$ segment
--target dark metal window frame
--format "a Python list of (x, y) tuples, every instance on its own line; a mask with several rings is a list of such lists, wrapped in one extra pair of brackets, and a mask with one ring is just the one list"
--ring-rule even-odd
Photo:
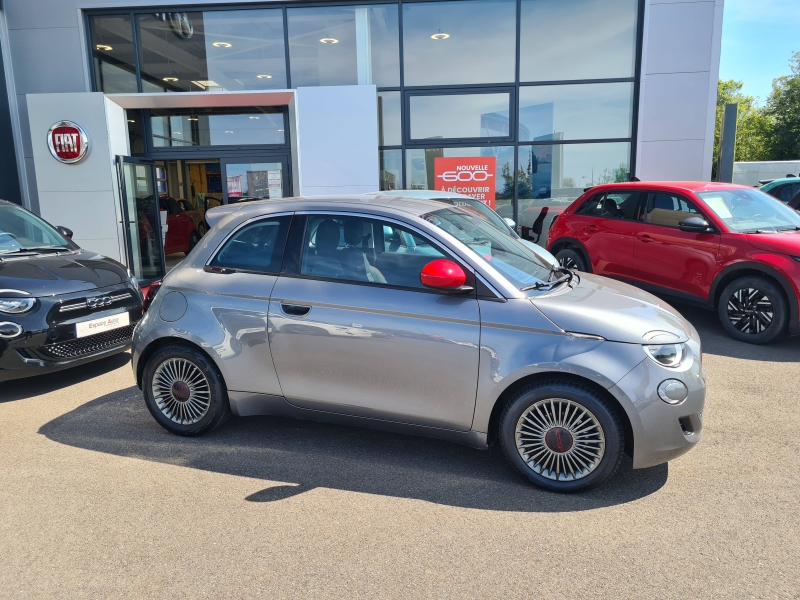
[[(639, 116), (645, 6), (645, 0), (638, 0), (634, 68), (633, 77), (619, 78), (552, 81), (520, 81), (521, 0), (516, 0), (516, 25), (515, 82), (472, 85), (405, 86), (404, 67), (403, 5), (422, 2), (441, 2), (447, 0), (362, 0), (327, 2), (304, 1), (258, 4), (237, 3), (127, 9), (90, 9), (83, 12), (85, 31), (90, 33), (89, 20), (92, 16), (130, 15), (136, 65), (137, 89), (141, 93), (140, 42), (135, 20), (136, 14), (146, 14), (155, 11), (198, 12), (269, 9), (282, 9), (283, 17), (287, 88), (292, 89), (287, 12), (287, 8), (381, 5), (385, 4), (396, 5), (398, 9), (398, 21), (400, 85), (393, 87), (379, 87), (377, 91), (400, 91), (401, 97), (402, 145), (380, 146), (378, 150), (401, 150), (401, 185), (406, 188), (406, 151), (415, 148), (446, 147), (476, 147), (506, 145), (514, 146), (514, 221), (518, 220), (518, 179), (520, 146), (537, 145), (583, 144), (625, 142), (630, 143), (629, 177), (635, 176), (639, 133)], [(478, 93), (511, 88), (513, 111), (519, 106), (519, 91), (521, 87), (602, 83), (633, 82), (633, 99), (631, 133), (630, 138), (530, 141), (519, 142), (517, 127), (518, 115), (511, 113), (509, 126), (511, 135), (507, 138), (497, 139), (476, 138), (445, 140), (411, 140), (408, 108), (409, 96), (424, 91), (429, 95), (433, 93)], [(93, 51), (89, 37), (88, 54), (93, 89), (97, 90)], [(231, 147), (227, 151), (243, 153), (242, 147)], [(201, 147), (201, 151), (212, 148), (215, 153), (224, 147)], [(248, 146), (246, 151), (257, 151), (263, 147)], [(143, 119), (143, 127), (149, 127), (149, 118)], [(145, 135), (148, 145), (150, 140), (148, 131)]]

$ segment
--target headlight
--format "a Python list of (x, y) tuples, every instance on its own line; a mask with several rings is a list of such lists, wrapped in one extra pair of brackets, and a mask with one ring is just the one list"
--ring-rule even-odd
[(679, 366), (683, 360), (686, 354), (686, 348), (684, 343), (678, 344), (652, 345), (644, 346), (646, 352), (653, 361), (665, 367), (674, 368)]
[(0, 313), (11, 314), (19, 314), (24, 313), (32, 309), (36, 305), (36, 300), (32, 298), (0, 298)]

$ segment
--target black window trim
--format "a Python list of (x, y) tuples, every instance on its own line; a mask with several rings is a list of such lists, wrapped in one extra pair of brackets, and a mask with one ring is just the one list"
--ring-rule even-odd
[[(305, 249), (305, 239), (308, 217), (321, 215), (337, 217), (353, 217), (387, 222), (409, 230), (423, 238), (432, 246), (443, 254), (445, 258), (461, 266), (467, 276), (466, 285), (474, 289), (470, 292), (458, 296), (464, 298), (475, 298), (477, 293), (477, 273), (471, 266), (437, 241), (431, 239), (430, 235), (411, 225), (400, 220), (382, 215), (338, 210), (306, 210), (296, 212), (295, 220), (303, 216), (302, 234), (293, 238), (290, 231), (284, 256), (292, 255), (296, 260), (297, 269), (282, 269), (280, 276), (302, 279), (316, 280), (351, 285), (360, 285), (375, 288), (417, 292), (439, 295), (453, 295), (452, 292), (428, 288), (409, 287), (385, 283), (356, 281), (347, 279), (319, 277), (302, 274), (300, 270)], [(438, 260), (434, 257), (430, 260)]]
[(246, 273), (252, 274), (276, 276), (280, 275), (280, 270), (277, 272), (235, 268), (231, 267), (217, 266), (211, 264), (217, 255), (232, 237), (238, 232), (244, 228), (258, 221), (287, 216), (292, 217), (289, 228), (282, 258), (282, 262), (284, 261), (288, 250), (289, 243), (289, 239), (294, 221), (294, 212), (290, 211), (283, 211), (281, 212), (255, 216), (242, 222), (224, 237), (204, 264), (204, 271), (217, 274)]

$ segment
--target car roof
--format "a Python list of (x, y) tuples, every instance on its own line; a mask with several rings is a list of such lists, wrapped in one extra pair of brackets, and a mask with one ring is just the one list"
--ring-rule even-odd
[(378, 195), (397, 197), (402, 197), (420, 199), (462, 198), (472, 200), (473, 198), (467, 195), (452, 192), (432, 190), (389, 190), (391, 191), (386, 191), (371, 193), (366, 195), (373, 196), (380, 196)]
[(604, 191), (614, 189), (616, 190), (623, 189), (646, 190), (651, 189), (662, 189), (677, 190), (688, 192), (717, 191), (731, 189), (748, 189), (753, 190), (752, 186), (748, 186), (729, 183), (697, 181), (639, 181), (635, 182), (628, 182), (601, 184), (587, 188), (587, 191)]
[(800, 183), (800, 178), (796, 177), (784, 177), (782, 178), (774, 179), (764, 184), (761, 188), (766, 188), (770, 189), (778, 185), (786, 183)]

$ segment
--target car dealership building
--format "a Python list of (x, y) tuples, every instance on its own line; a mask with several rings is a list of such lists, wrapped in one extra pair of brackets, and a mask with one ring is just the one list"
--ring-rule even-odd
[(251, 197), (373, 192), (379, 189), (446, 189), (476, 196), (529, 231), (546, 206), (564, 206), (590, 185), (631, 179), (710, 179), (723, 6), (724, 0), (434, 0), (275, 2), (152, 2), (132, 0), (2, 0), (0, 15), (0, 150), (4, 163), (0, 196), (23, 204), (53, 223), (71, 228), (78, 244), (125, 262), (145, 281), (162, 275), (167, 263), (161, 242), (169, 229), (158, 196), (188, 202), (200, 215), (210, 207)]

